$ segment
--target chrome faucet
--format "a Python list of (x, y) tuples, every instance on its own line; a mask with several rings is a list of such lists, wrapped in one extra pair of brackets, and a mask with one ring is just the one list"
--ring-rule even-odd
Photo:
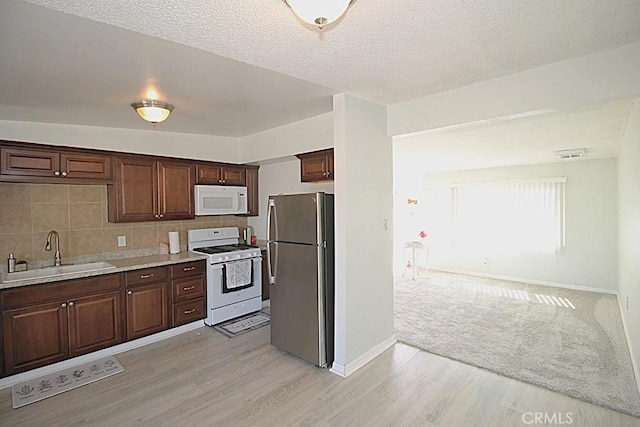
[(61, 264), (61, 256), (59, 248), (59, 237), (58, 233), (54, 230), (53, 230), (48, 233), (45, 249), (47, 251), (51, 251), (51, 237), (55, 235), (55, 246), (54, 265), (56, 266), (60, 266)]

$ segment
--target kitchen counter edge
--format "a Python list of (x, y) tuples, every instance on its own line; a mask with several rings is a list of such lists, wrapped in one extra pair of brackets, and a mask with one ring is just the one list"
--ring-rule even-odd
[(195, 261), (202, 260), (206, 260), (209, 256), (188, 252), (183, 252), (176, 254), (151, 255), (138, 257), (108, 260), (109, 263), (115, 266), (115, 268), (70, 273), (8, 282), (0, 282), (0, 290), (55, 282), (102, 275), (118, 273), (128, 271)]

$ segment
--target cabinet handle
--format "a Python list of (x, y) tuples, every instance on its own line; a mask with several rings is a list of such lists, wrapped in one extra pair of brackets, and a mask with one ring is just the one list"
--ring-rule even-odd
[(60, 176), (60, 172), (59, 171), (55, 171), (54, 174), (56, 176)]
[(74, 302), (72, 301), (71, 300), (68, 304), (69, 308), (70, 307), (74, 306)]
[(195, 289), (195, 285), (191, 285), (193, 286), (185, 287), (184, 286), (183, 291), (186, 291)]
[(66, 308), (67, 306), (67, 304), (66, 303), (62, 303), (61, 306), (62, 308)]
[(68, 172), (64, 171), (61, 173), (62, 177), (66, 177), (68, 174)]
[(183, 271), (193, 271), (195, 268), (195, 266), (190, 266), (192, 267), (187, 267), (183, 268)]
[(191, 309), (190, 310), (186, 310), (185, 309), (184, 314), (190, 314), (196, 311), (196, 309)]
[(163, 218), (163, 214), (161, 214), (160, 213), (159, 218)]
[(149, 278), (154, 276), (154, 274), (152, 273), (150, 274), (140, 275), (140, 279), (144, 279)]
[(159, 218), (159, 215), (158, 214), (154, 214), (155, 219), (156, 218)]
[(127, 290), (127, 295), (132, 295), (132, 291), (130, 289), (128, 292)]

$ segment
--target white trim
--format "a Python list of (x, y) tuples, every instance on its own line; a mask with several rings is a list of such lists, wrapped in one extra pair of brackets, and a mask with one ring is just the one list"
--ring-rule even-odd
[(617, 295), (617, 291), (609, 289), (588, 287), (584, 286), (563, 283), (543, 281), (531, 279), (526, 279), (507, 276), (489, 274), (480, 272), (473, 272), (469, 271), (437, 267), (435, 268), (430, 267), (429, 271), (438, 271), (457, 274), (463, 274), (500, 280), (504, 280), (522, 283), (563, 288), (577, 290), (610, 294)]
[(0, 389), (6, 388), (24, 381), (26, 381), (61, 370), (117, 354), (169, 338), (205, 326), (202, 320), (177, 327), (135, 340), (126, 342), (118, 345), (63, 361), (0, 379)]
[(377, 345), (376, 345), (352, 362), (345, 366), (341, 364), (334, 362), (330, 370), (330, 372), (343, 377), (347, 377), (374, 359), (397, 342), (396, 337), (393, 335)]
[(624, 305), (621, 299), (619, 294), (616, 293), (622, 321), (623, 329), (627, 343), (627, 347), (630, 355), (632, 366), (638, 390), (640, 394), (640, 369), (636, 364), (633, 349), (631, 345), (631, 341), (629, 336), (624, 314)]

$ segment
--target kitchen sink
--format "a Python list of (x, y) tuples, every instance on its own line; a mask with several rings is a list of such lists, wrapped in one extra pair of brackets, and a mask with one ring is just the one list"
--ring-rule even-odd
[(74, 264), (57, 266), (12, 273), (5, 273), (3, 280), (4, 283), (9, 282), (48, 277), (55, 276), (100, 270), (116, 268), (115, 266), (107, 262), (92, 262), (94, 263)]

